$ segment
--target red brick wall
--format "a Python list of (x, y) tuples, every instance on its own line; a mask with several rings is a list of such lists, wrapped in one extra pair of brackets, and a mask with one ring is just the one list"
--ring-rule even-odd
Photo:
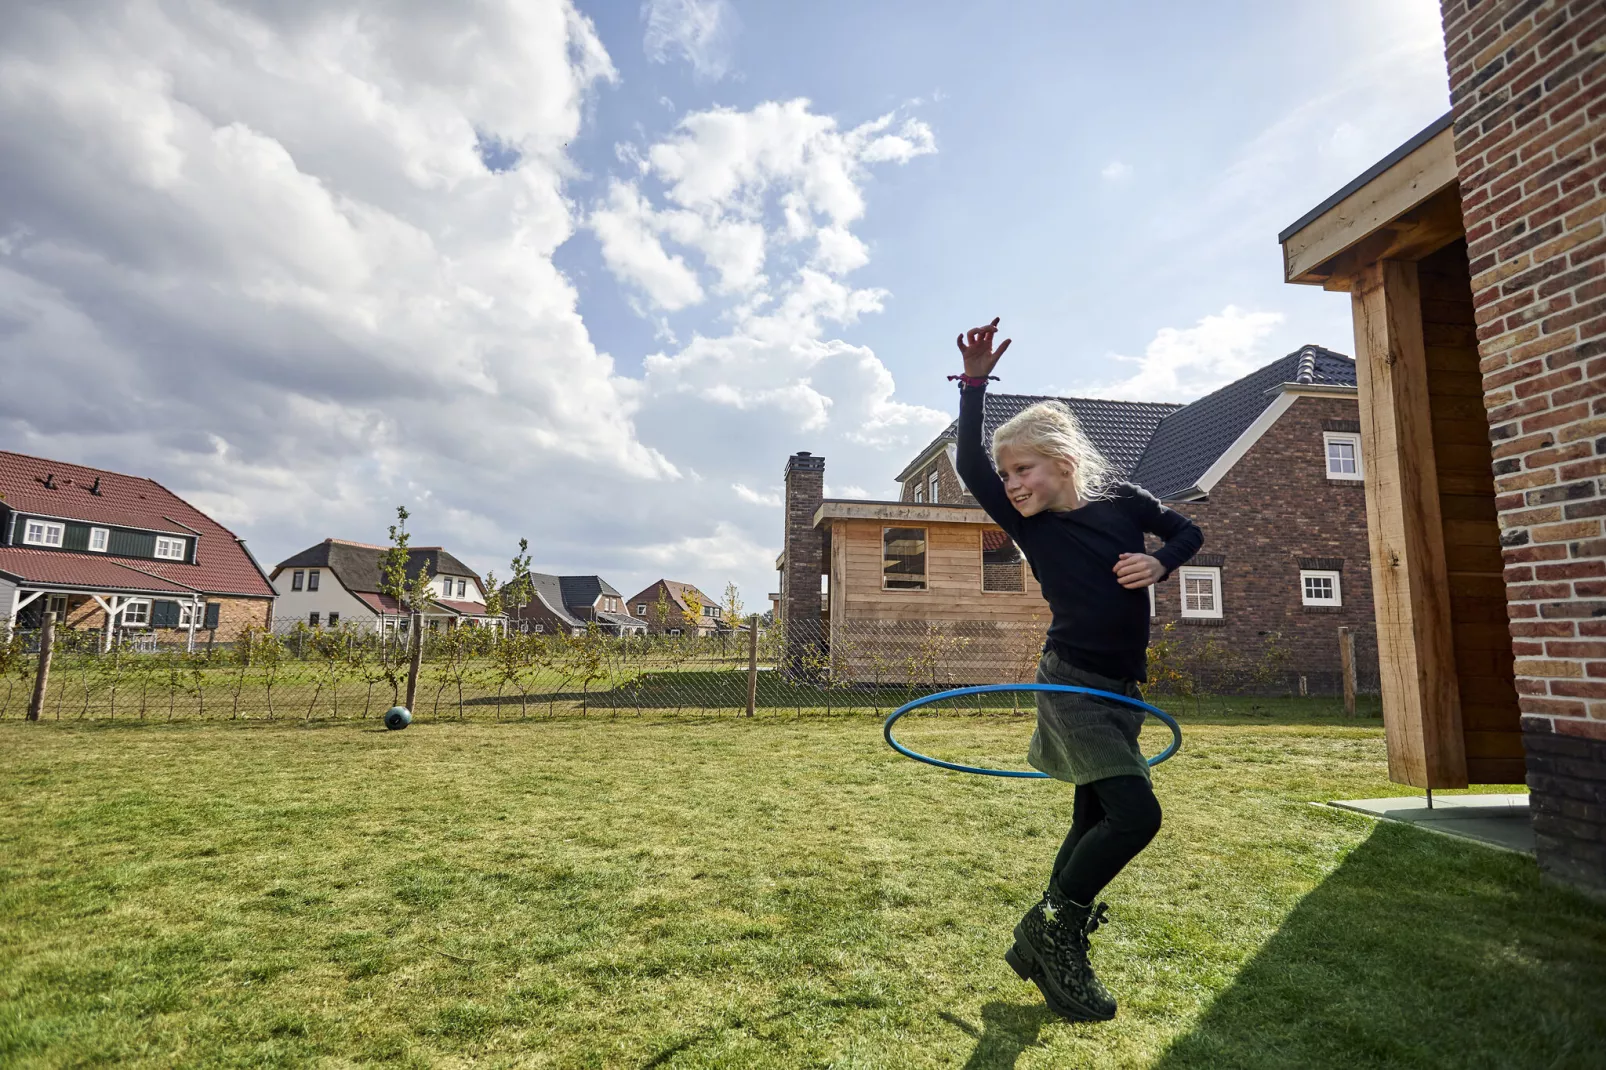
[[(1212, 490), (1208, 501), (1167, 503), (1199, 524), (1205, 537), (1198, 564), (1221, 557), (1223, 619), (1216, 621), (1180, 617), (1180, 578), (1174, 574), (1156, 587), (1155, 636), (1166, 622), (1177, 621), (1176, 633), (1184, 639), (1213, 637), (1241, 654), (1259, 658), (1269, 633), (1279, 633), (1290, 655), (1286, 677), (1291, 688), (1302, 673), (1315, 693), (1341, 690), (1338, 627), (1349, 626), (1356, 635), (1357, 674), (1364, 688), (1376, 688), (1377, 663), (1363, 483), (1355, 480), (1331, 480), (1327, 476), (1323, 430), (1357, 430), (1358, 402), (1348, 397), (1301, 397), (1280, 417)], [(1299, 579), (1301, 558), (1341, 559), (1341, 608), (1303, 606)]]
[(913, 503), (915, 488), (929, 488), (930, 475), (935, 472), (938, 477), (939, 504), (960, 504), (977, 505), (974, 499), (959, 479), (944, 450), (924, 465), (921, 469), (902, 484), (901, 501)]
[[(1455, 124), (1456, 156), (1468, 241), (1485, 398), (1491, 429), (1517, 675), (1541, 868), (1555, 876), (1606, 892), (1606, 540), (1601, 529), (1606, 503), (1606, 223), (1606, 7), (1596, 0), (1444, 0), (1441, 6)], [(1552, 767), (1563, 757), (1569, 774), (1559, 778)], [(1583, 742), (1558, 749), (1557, 735)]]
[[(207, 602), (219, 605), (219, 621), (215, 638), (216, 642), (232, 642), (248, 625), (261, 629), (271, 626), (271, 601), (267, 599), (248, 598), (209, 597)], [(75, 596), (70, 600), (66, 623), (71, 629), (100, 633), (104, 629), (105, 613), (93, 599), (83, 596)], [(164, 645), (187, 644), (189, 629), (154, 629), (157, 643)], [(205, 609), (195, 631), (197, 643), (204, 643), (209, 637), (208, 630), (203, 626)]]

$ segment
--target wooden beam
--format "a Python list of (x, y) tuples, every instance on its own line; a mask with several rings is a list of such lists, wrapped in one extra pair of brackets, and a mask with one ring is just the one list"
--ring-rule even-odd
[(1283, 241), (1286, 281), (1319, 284), (1327, 281), (1312, 271), (1414, 209), (1457, 181), (1453, 128), (1446, 126), (1443, 130)]
[(1362, 455), (1383, 706), (1390, 780), (1425, 788), (1465, 787), (1468, 781), (1451, 626), (1451, 612), (1431, 425), (1418, 274), (1414, 262), (1382, 261), (1360, 271), (1352, 297), (1362, 435)]

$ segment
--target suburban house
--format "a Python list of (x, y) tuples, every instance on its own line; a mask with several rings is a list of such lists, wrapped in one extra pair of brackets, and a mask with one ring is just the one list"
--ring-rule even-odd
[(266, 628), (272, 619), (275, 591), (241, 539), (197, 509), (150, 479), (0, 450), (0, 622), (7, 630), (39, 628), (48, 612), (69, 629), (99, 632), (106, 647), (118, 636), (138, 636), (156, 642), (193, 647), (197, 639), (231, 638), (248, 624)]
[[(1317, 346), (1306, 346), (1186, 406), (1063, 398), (1115, 469), (1194, 519), (1206, 533), (1204, 551), (1150, 591), (1155, 628), (1174, 622), (1185, 643), (1212, 639), (1227, 659), (1281, 655), (1275, 685), (1332, 691), (1342, 687), (1341, 625), (1352, 631), (1359, 674), (1368, 679), (1376, 672), (1353, 360)], [(803, 452), (789, 458), (785, 476), (787, 525), (781, 563), (781, 608), (792, 643), (820, 635), (839, 670), (858, 680), (895, 671), (945, 642), (946, 679), (964, 683), (1028, 676), (1050, 615), (1018, 549), (965, 492), (953, 468), (955, 425), (951, 425), (902, 469), (899, 502), (823, 499), (824, 460)], [(989, 393), (984, 410), (984, 442), (1001, 423), (1041, 397)]]
[(1389, 772), (1394, 781), (1428, 789), (1525, 782), (1541, 872), (1606, 898), (1606, 511), (1606, 189), (1600, 86), (1606, 63), (1599, 6), (1447, 0), (1440, 6), (1453, 109), (1281, 232), (1286, 281), (1348, 294), (1355, 327), (1361, 434)]
[(532, 594), (525, 605), (509, 609), (509, 617), (522, 632), (580, 634), (593, 624), (607, 635), (625, 636), (646, 634), (646, 623), (635, 619), (626, 612), (624, 599), (613, 586), (597, 575), (559, 576), (531, 572)]
[(626, 601), (630, 612), (638, 620), (646, 623), (650, 633), (676, 636), (693, 631), (698, 636), (714, 635), (740, 626), (741, 622), (724, 621), (723, 609), (716, 601), (691, 584), (661, 578)]
[[(407, 631), (409, 616), (393, 597), (381, 592), (382, 579), (381, 560), (389, 547), (329, 538), (276, 564), (269, 578), (278, 594), (277, 624), (280, 628), (304, 621), (310, 627), (336, 627), (344, 623), (372, 629)], [(410, 578), (422, 573), (429, 577), (430, 604), (423, 610), (424, 627), (431, 629), (460, 626), (500, 626), (502, 617), (487, 614), (483, 584), (476, 573), (440, 547), (409, 547), (407, 571)]]

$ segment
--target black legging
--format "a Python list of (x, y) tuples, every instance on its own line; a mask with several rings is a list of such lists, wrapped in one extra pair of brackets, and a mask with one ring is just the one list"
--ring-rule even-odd
[(1161, 827), (1162, 810), (1147, 779), (1136, 775), (1122, 775), (1075, 786), (1073, 824), (1056, 858), (1051, 879), (1061, 894), (1076, 903), (1087, 906), (1124, 866), (1150, 843)]

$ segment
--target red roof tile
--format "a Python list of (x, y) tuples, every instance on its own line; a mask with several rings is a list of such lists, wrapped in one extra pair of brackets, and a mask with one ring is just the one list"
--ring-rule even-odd
[(179, 583), (175, 583), (117, 559), (25, 547), (0, 547), (0, 573), (15, 580), (45, 585), (78, 587), (83, 589), (172, 593), (191, 594), (194, 589)]
[[(191, 587), (208, 594), (273, 597), (274, 591), (233, 533), (156, 482), (149, 479), (0, 450), (0, 491), (5, 505), (18, 512), (110, 526), (136, 528), (185, 535), (199, 535), (197, 549), (198, 563), (120, 559), (84, 552), (25, 550), (52, 558), (50, 565), (25, 564), (35, 558), (12, 558), (18, 565), (71, 579), (46, 580), (43, 573), (23, 575), (4, 565), (1, 569), (37, 582), (68, 582), (91, 586), (136, 568), (163, 578), (180, 588)], [(112, 574), (101, 569), (108, 565), (124, 571)], [(23, 547), (0, 547), (4, 551), (25, 551)], [(90, 493), (99, 479), (98, 493)], [(43, 485), (48, 477), (54, 488)]]

